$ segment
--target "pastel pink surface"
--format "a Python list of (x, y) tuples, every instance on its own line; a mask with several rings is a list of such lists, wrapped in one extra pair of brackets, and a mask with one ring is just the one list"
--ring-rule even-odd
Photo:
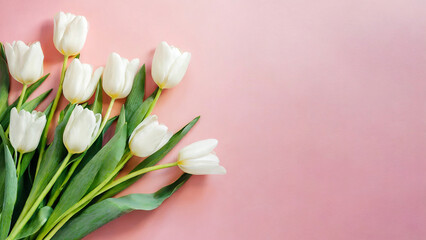
[[(150, 69), (154, 48), (162, 39), (192, 53), (192, 60), (187, 74), (181, 84), (162, 95), (154, 112), (171, 130), (177, 130), (197, 115), (203, 116), (199, 123), (162, 162), (174, 161), (179, 148), (198, 140), (213, 137), (219, 139), (217, 153), (229, 173), (224, 176), (195, 176), (159, 208), (151, 212), (137, 211), (113, 221), (87, 237), (87, 239), (206, 239), (336, 239), (423, 239), (426, 234), (426, 66), (426, 2), (413, 0), (313, 1), (84, 1), (3, 1), (0, 10), (0, 41), (40, 41), (45, 54), (45, 72), (53, 73), (37, 94), (49, 88), (57, 88), (62, 57), (52, 44), (53, 16), (60, 10), (86, 16), (91, 28), (80, 59), (96, 66), (104, 65), (110, 52), (115, 51), (127, 58), (139, 58), (147, 64), (149, 93), (154, 89)], [(177, 178), (179, 169), (167, 169), (150, 174), (122, 194), (153, 191)], [(19, 95), (20, 85), (13, 80), (11, 100)]]

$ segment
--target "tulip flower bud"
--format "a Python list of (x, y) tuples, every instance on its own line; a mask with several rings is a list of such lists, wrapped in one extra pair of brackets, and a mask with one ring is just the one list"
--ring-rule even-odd
[(43, 76), (43, 62), (44, 56), (39, 42), (36, 42), (28, 46), (22, 41), (18, 41), (11, 44), (7, 43), (5, 45), (5, 52), (8, 64), (10, 74), (20, 83), (28, 85), (33, 83)]
[(54, 19), (54, 34), (53, 39), (56, 49), (64, 55), (68, 56), (72, 56), (78, 54), (84, 46), (86, 39), (88, 31), (88, 22), (84, 16), (78, 16), (68, 13), (58, 12)]
[(186, 72), (192, 55), (188, 52), (181, 53), (179, 49), (175, 47), (169, 45), (163, 41), (157, 47), (153, 58), (151, 74), (153, 79), (158, 86), (162, 89), (172, 88), (178, 84), (182, 79)]
[(85, 102), (92, 96), (95, 90), (103, 70), (102, 67), (97, 68), (93, 74), (92, 73), (93, 69), (91, 65), (87, 64), (82, 64), (79, 59), (74, 59), (71, 63), (67, 69), (64, 79), (63, 86), (63, 93), (66, 99), (72, 104)]
[(213, 151), (213, 149), (217, 146), (218, 142), (216, 139), (208, 139), (193, 143), (181, 149), (178, 155), (178, 165), (181, 170), (187, 173), (196, 175), (213, 174), (225, 174), (226, 170), (224, 167), (219, 165), (219, 159)]
[(90, 110), (79, 105), (77, 105), (73, 111), (69, 119), (64, 131), (63, 137), (63, 141), (69, 153), (74, 154), (84, 152), (90, 145), (96, 136), (98, 132), (100, 126), (101, 118), (102, 118), (101, 114), (95, 114)]
[(34, 111), (30, 113), (22, 109), (18, 114), (17, 108), (12, 108), (10, 115), (10, 134), (9, 132), (10, 141), (15, 150), (21, 153), (25, 153), (34, 151), (37, 147), (39, 143), (41, 135), (44, 129), (46, 122), (46, 116), (41, 112)]
[(139, 59), (134, 59), (129, 62), (129, 60), (121, 57), (116, 53), (111, 53), (106, 64), (103, 75), (102, 83), (104, 91), (113, 99), (123, 98), (127, 97), (131, 90), (133, 84), (134, 78), (138, 70), (139, 63)]
[(158, 123), (158, 117), (155, 115), (151, 115), (144, 119), (135, 129), (131, 135), (129, 141), (129, 147), (132, 153), (133, 154), (139, 157), (145, 157), (149, 156), (165, 145), (168, 142), (172, 135), (172, 133), (168, 131), (168, 128), (164, 125)]

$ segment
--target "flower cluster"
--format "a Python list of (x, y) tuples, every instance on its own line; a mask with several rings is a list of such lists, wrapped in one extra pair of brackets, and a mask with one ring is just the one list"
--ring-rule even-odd
[[(43, 74), (43, 52), (39, 42), (27, 45), (21, 41), (4, 44), (4, 50), (0, 59), (0, 78), (10, 78), (2, 69), (7, 68), (11, 76), (23, 85), (19, 99), (5, 109), (0, 108), (0, 124), (9, 126), (1, 136), (1, 143), (5, 152), (3, 157), (7, 167), (3, 170), (6, 177), (5, 185), (0, 187), (0, 194), (5, 196), (0, 216), (0, 239), (14, 240), (23, 238), (34, 239), (77, 239), (110, 220), (107, 216), (93, 224), (94, 228), (89, 230), (76, 230), (81, 225), (87, 224), (87, 208), (92, 212), (115, 199), (110, 197), (127, 187), (146, 173), (155, 170), (176, 166), (186, 173), (174, 183), (158, 191), (154, 203), (137, 202), (131, 206), (144, 205), (133, 209), (150, 210), (162, 203), (157, 200), (163, 196), (168, 197), (187, 180), (189, 174), (201, 175), (208, 174), (226, 174), (225, 168), (219, 164), (219, 159), (213, 151), (218, 142), (215, 138), (196, 142), (181, 149), (175, 162), (160, 165), (156, 165), (179, 141), (197, 121), (198, 117), (174, 134), (166, 125), (159, 123), (157, 116), (151, 113), (163, 89), (170, 89), (179, 84), (186, 73), (191, 57), (190, 52), (183, 52), (163, 41), (157, 46), (152, 62), (151, 76), (158, 87), (151, 96), (145, 97), (145, 68), (137, 58), (130, 60), (114, 52), (110, 54), (104, 67), (95, 67), (80, 60), (80, 53), (85, 43), (88, 32), (88, 22), (85, 17), (61, 12), (54, 17), (54, 32), (53, 41), (56, 48), (64, 57), (58, 91), (55, 98), (45, 111), (41, 112), (33, 110), (47, 95), (41, 95), (33, 100), (27, 102), (28, 96), (47, 78)], [(62, 93), (69, 103), (60, 115), (53, 142), (47, 145), (47, 135)], [(118, 173), (133, 156), (145, 158), (131, 173), (116, 179)], [(119, 116), (110, 118), (111, 111), (116, 99), (127, 98)], [(21, 185), (26, 185), (31, 191), (21, 196), (28, 196), (23, 207), (15, 204)], [(104, 134), (113, 121), (117, 121), (115, 135), (102, 147)], [(102, 89), (111, 99), (106, 113), (102, 116)], [(95, 93), (95, 98), (92, 104), (86, 103)], [(19, 216), (13, 222), (11, 215)], [(137, 201), (134, 196), (129, 201)]]

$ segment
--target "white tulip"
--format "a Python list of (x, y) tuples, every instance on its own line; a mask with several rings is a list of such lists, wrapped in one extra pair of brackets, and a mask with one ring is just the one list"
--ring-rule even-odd
[(69, 119), (64, 131), (63, 137), (63, 141), (69, 153), (74, 154), (84, 152), (90, 145), (94, 139), (97, 135), (100, 126), (101, 118), (102, 118), (101, 114), (95, 114), (90, 110), (79, 105), (77, 105), (73, 111)]
[(186, 72), (192, 55), (188, 52), (181, 53), (179, 49), (173, 46), (169, 46), (166, 42), (162, 41), (157, 47), (153, 58), (151, 74), (153, 79), (160, 88), (163, 89), (171, 88), (177, 85), (182, 79)]
[(165, 145), (168, 142), (172, 135), (168, 130), (167, 126), (158, 123), (158, 117), (155, 115), (151, 115), (144, 119), (136, 128), (131, 135), (129, 141), (129, 147), (132, 153), (137, 156), (141, 157), (145, 157), (149, 156)]
[(11, 44), (7, 43), (5, 45), (5, 52), (8, 64), (10, 74), (18, 81), (23, 84), (28, 85), (33, 83), (43, 76), (43, 62), (44, 56), (41, 47), (40, 42), (36, 42), (28, 46), (22, 41), (18, 41)]
[(119, 54), (113, 52), (110, 55), (106, 64), (103, 75), (102, 83), (104, 91), (113, 99), (123, 98), (127, 97), (131, 90), (133, 84), (134, 78), (137, 73), (139, 64), (139, 59), (136, 58), (129, 62), (129, 60), (121, 57)]
[(193, 143), (187, 146), (180, 150), (177, 161), (179, 168), (183, 171), (187, 173), (196, 175), (213, 174), (225, 174), (226, 170), (224, 167), (219, 165), (219, 159), (213, 151), (213, 149), (217, 146), (218, 142), (216, 139), (208, 139)]
[(90, 64), (82, 64), (79, 59), (74, 59), (71, 63), (67, 69), (64, 79), (63, 86), (63, 92), (66, 99), (72, 104), (85, 102), (92, 96), (95, 90), (103, 70), (103, 67), (98, 67), (92, 75), (93, 69)]
[(18, 112), (16, 108), (12, 108), (10, 115), (10, 131), (9, 135), (10, 141), (15, 150), (21, 153), (25, 153), (34, 151), (37, 147), (39, 143), (41, 135), (44, 129), (46, 122), (46, 116), (41, 112), (34, 111), (30, 113), (24, 110)]
[(56, 49), (64, 55), (68, 56), (72, 56), (78, 54), (84, 46), (86, 39), (88, 31), (88, 22), (84, 16), (79, 16), (69, 13), (58, 12), (54, 18), (54, 34), (53, 39)]

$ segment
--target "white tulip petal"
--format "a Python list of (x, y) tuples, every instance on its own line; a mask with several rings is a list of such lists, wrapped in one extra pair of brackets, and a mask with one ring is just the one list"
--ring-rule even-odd
[(38, 145), (42, 133), (46, 123), (46, 118), (44, 114), (40, 112), (34, 111), (30, 113), (24, 110), (22, 110), (18, 113), (16, 108), (12, 108), (10, 115), (10, 128), (9, 137), (12, 145), (16, 151), (23, 153), (34, 151)]
[(131, 90), (133, 85), (134, 79), (137, 73), (139, 65), (139, 59), (134, 59), (129, 63), (128, 63), (126, 68), (125, 75), (125, 82), (119, 98), (122, 98), (127, 97)]
[(190, 53), (186, 52), (185, 53), (178, 57), (173, 64), (170, 69), (168, 75), (167, 80), (164, 86), (164, 88), (171, 88), (175, 86), (181, 81), (185, 74), (187, 70), (190, 61), (191, 55)]
[(86, 40), (87, 35), (88, 31), (88, 24), (86, 18), (82, 16), (77, 16), (69, 23), (64, 33), (61, 43), (61, 47), (63, 54), (68, 55), (75, 55), (79, 53), (83, 47)]
[(95, 91), (101, 76), (103, 71), (103, 67), (100, 67), (96, 69), (91, 78), (85, 90), (84, 95), (81, 102), (84, 102), (88, 100), (93, 95)]
[(191, 144), (185, 147), (179, 151), (179, 153), (178, 157), (179, 161), (200, 157), (210, 153), (217, 146), (218, 142), (216, 139), (207, 139), (205, 140), (199, 141)]
[(133, 154), (140, 157), (146, 157), (158, 150), (158, 146), (162, 141), (163, 137), (167, 134), (167, 127), (163, 125), (160, 125), (156, 122), (154, 122), (139, 131), (133, 138), (129, 145), (130, 148)]
[(111, 98), (115, 98), (119, 97), (124, 85), (125, 77), (125, 73), (126, 69), (123, 65), (121, 57), (116, 53), (111, 53), (106, 64), (103, 75), (102, 81), (103, 89)]
[(93, 137), (97, 132), (99, 128), (101, 116), (98, 114), (95, 115), (92, 111), (88, 109), (84, 109), (78, 104), (73, 111), (67, 124), (64, 131), (63, 140), (64, 144), (70, 153), (79, 153), (83, 152), (88, 148), (92, 141)]
[(208, 165), (202, 166), (195, 166), (191, 165), (187, 166), (188, 165), (182, 166), (179, 165), (179, 168), (183, 171), (190, 174), (197, 175), (207, 175), (207, 174), (211, 175), (216, 174), (221, 175), (226, 174), (226, 170), (223, 166), (217, 165), (219, 166), (206, 166)]
[(170, 47), (167, 43), (167, 42), (162, 41), (157, 47), (154, 54), (151, 73), (153, 79), (160, 88), (164, 86), (167, 75), (171, 66), (175, 60), (178, 56), (175, 55), (179, 54), (180, 56), (180, 54), (179, 50)]
[(153, 124), (151, 123), (157, 122), (158, 125), (158, 117), (155, 115), (150, 115), (147, 117), (140, 123), (138, 125), (134, 130), (131, 135), (129, 139), (129, 141), (132, 141), (133, 138), (137, 132), (148, 125)]

